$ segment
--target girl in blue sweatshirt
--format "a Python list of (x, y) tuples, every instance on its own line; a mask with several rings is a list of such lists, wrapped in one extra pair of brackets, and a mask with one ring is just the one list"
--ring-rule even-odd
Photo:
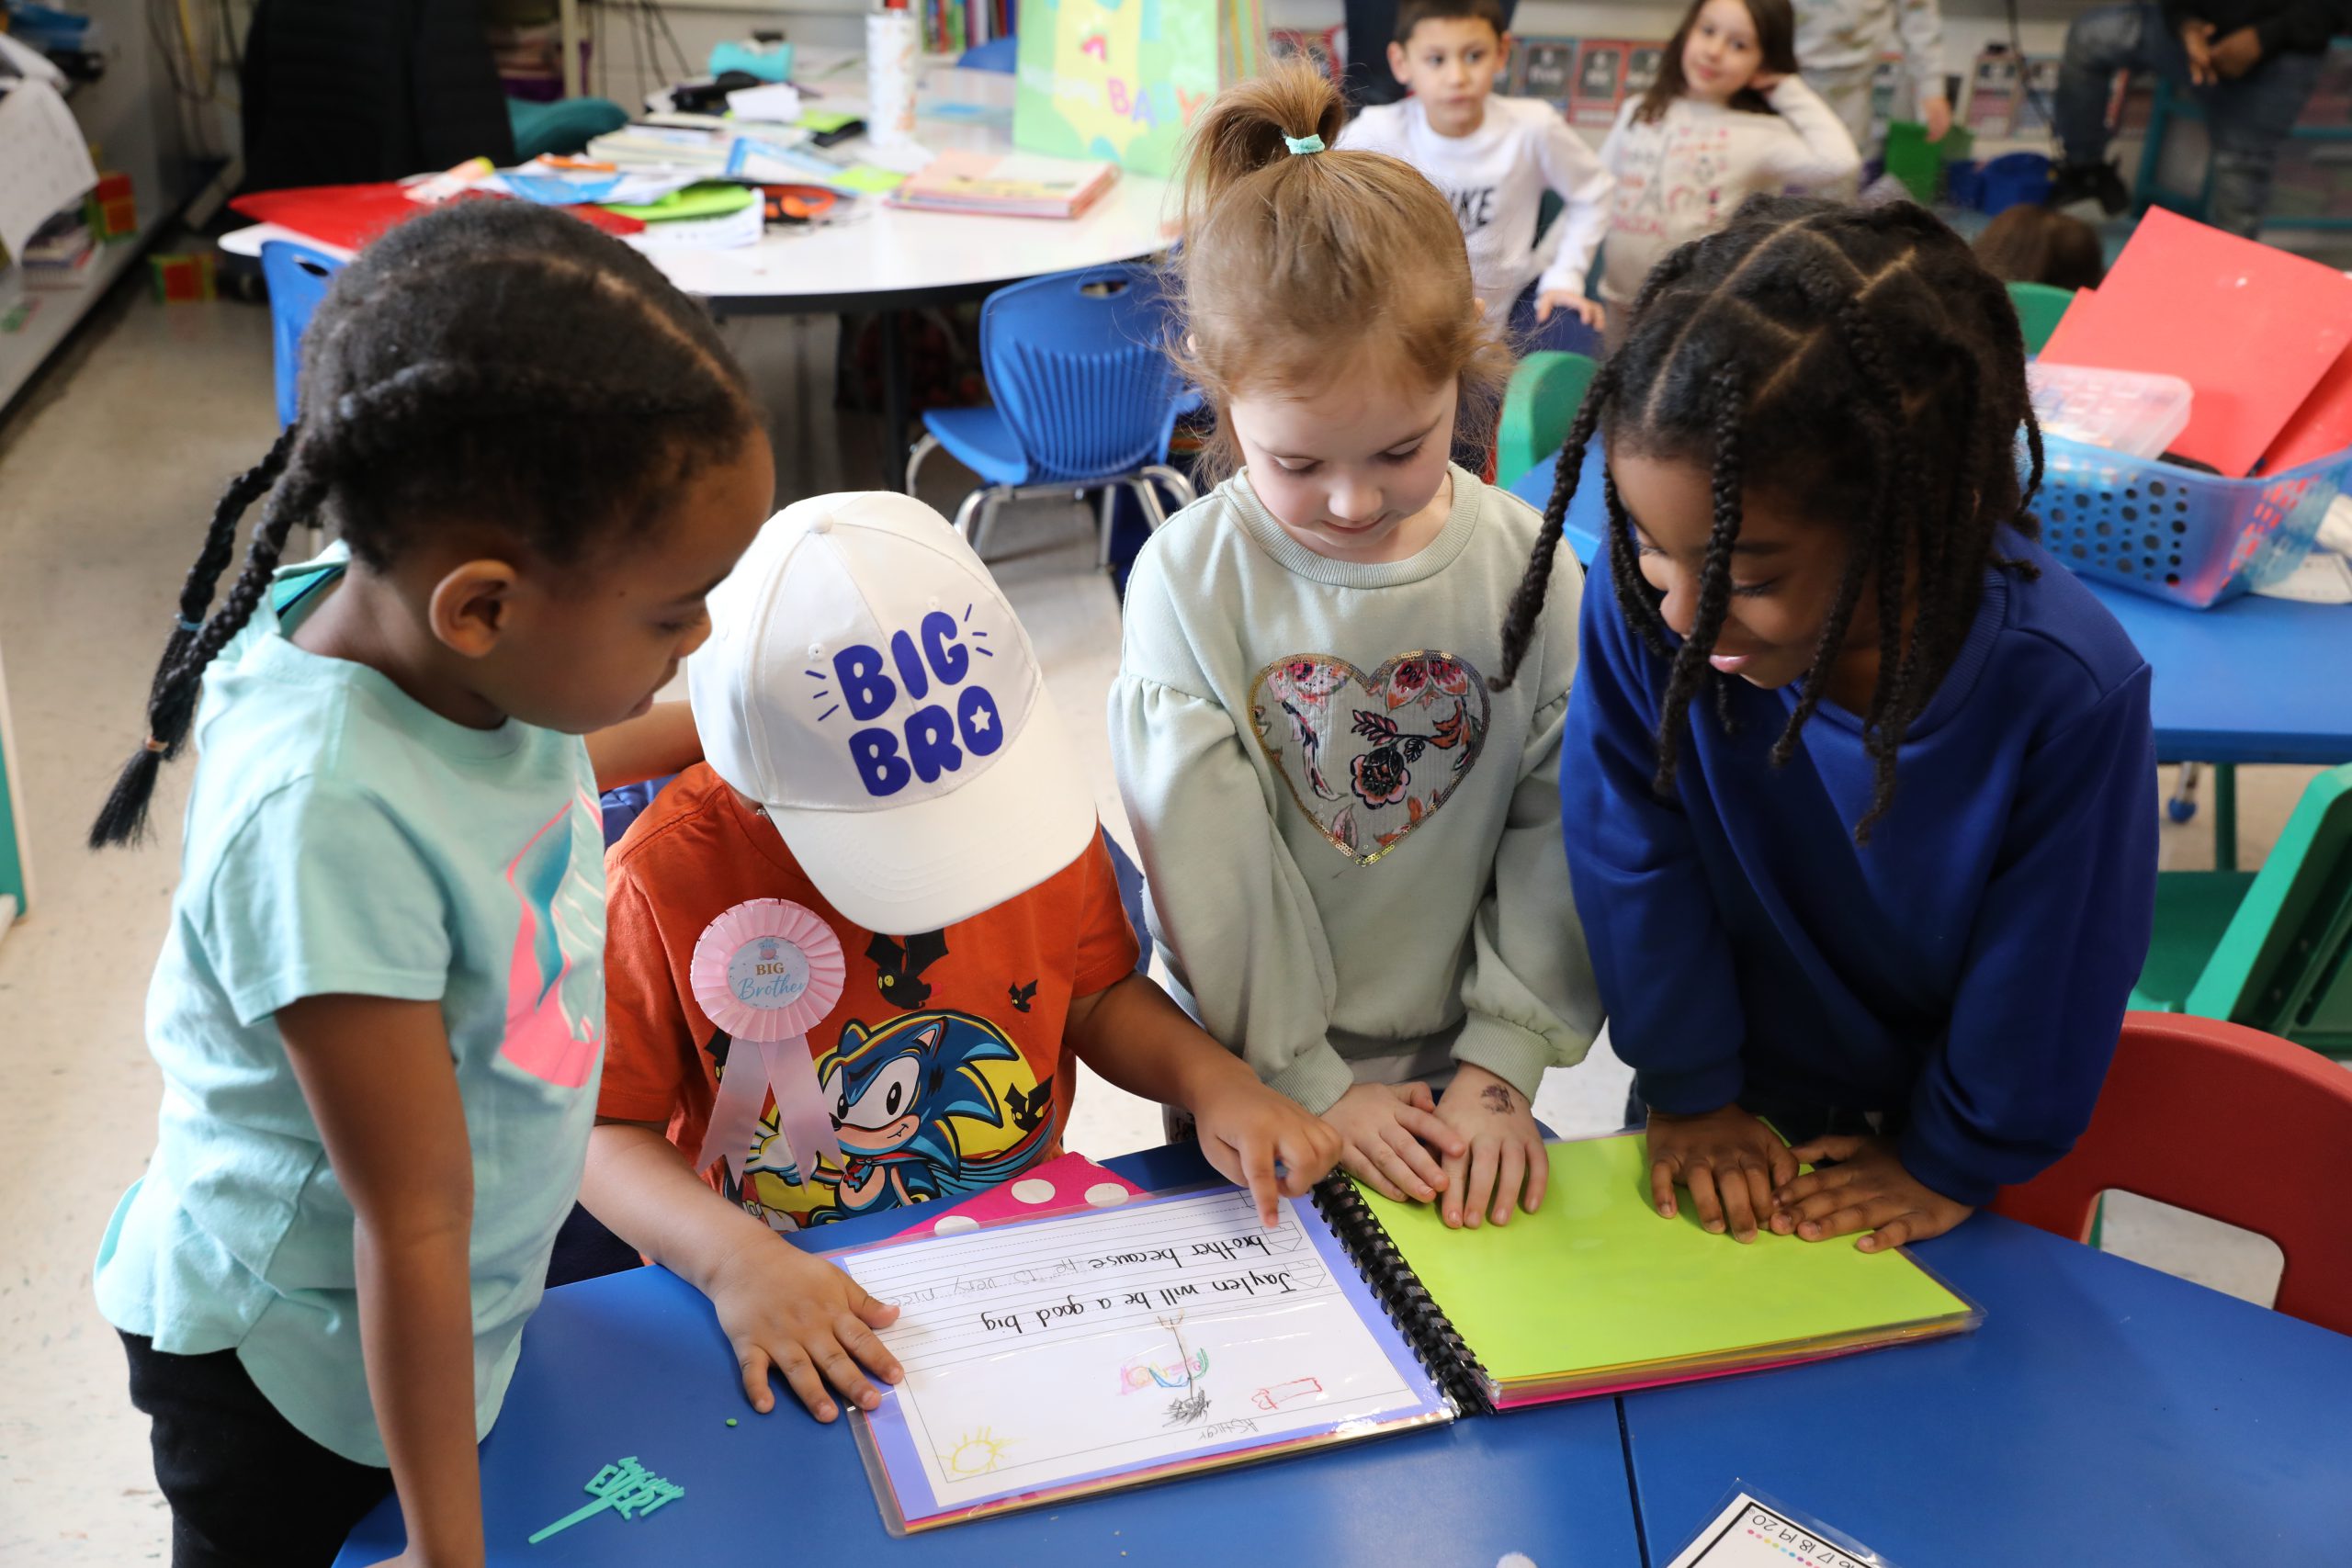
[[(1816, 1241), (1860, 1231), (1867, 1251), (1937, 1235), (2064, 1155), (2088, 1121), (2152, 929), (2156, 824), (2148, 668), (2109, 613), (2036, 542), (2029, 504), (2041, 470), (2018, 327), (2006, 292), (1925, 209), (1757, 197), (1723, 231), (1677, 250), (1649, 276), (1634, 306), (1628, 344), (1599, 376), (1558, 462), (1559, 483), (1506, 630), (1504, 680), (1539, 608), (1586, 446), (1598, 431), (1607, 446), (1607, 551), (1589, 579), (1561, 777), (1566, 852), (1613, 1040), (1647, 1106), (1654, 1201), (1671, 1218), (1680, 1185), (1708, 1229), (1752, 1241), (1759, 1226)], [(2032, 472), (2019, 487), (2016, 443), (2023, 427)]]

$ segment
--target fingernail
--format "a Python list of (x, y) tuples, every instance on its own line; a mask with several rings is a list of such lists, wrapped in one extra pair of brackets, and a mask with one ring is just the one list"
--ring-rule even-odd
[(1461, 1217), (1458, 1211), (1448, 1209), (1444, 1216), (1444, 1223), (1449, 1226), (1458, 1226), (1461, 1223)]
[(832, 1404), (820, 1404), (818, 1415), (820, 1420), (831, 1421), (834, 1416), (836, 1412)]
[(1657, 1206), (1657, 1212), (1661, 1217), (1672, 1217), (1674, 1213), (1674, 1207), (1669, 1203), (1662, 1203)]

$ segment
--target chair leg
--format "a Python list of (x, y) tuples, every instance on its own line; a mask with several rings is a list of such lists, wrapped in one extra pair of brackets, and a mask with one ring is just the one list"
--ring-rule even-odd
[(954, 529), (969, 543), (976, 538), (975, 522), (989, 493), (986, 488), (977, 488), (967, 493), (961, 502), (953, 523)]
[(971, 543), (971, 552), (981, 556), (981, 541), (988, 536), (988, 525), (997, 520), (997, 510), (1004, 502), (1004, 488), (996, 483), (978, 493), (981, 503), (971, 517), (971, 529), (965, 538)]
[(1139, 502), (1145, 513), (1148, 531), (1156, 534), (1167, 522), (1167, 513), (1157, 491), (1153, 479), (1147, 474), (1134, 482)]
[(1116, 511), (1116, 500), (1122, 487), (1116, 484), (1105, 485), (1098, 493), (1097, 505), (1099, 523), (1097, 569), (1105, 570), (1110, 563)]
[(917, 477), (921, 467), (929, 455), (939, 447), (940, 444), (935, 437), (927, 433), (914, 446), (908, 458), (905, 472), (905, 492), (910, 495), (917, 494)]
[(1180, 471), (1164, 464), (1147, 465), (1141, 471), (1147, 481), (1156, 481), (1164, 486), (1178, 498), (1176, 509), (1180, 511), (1197, 501), (1197, 492), (1188, 478)]

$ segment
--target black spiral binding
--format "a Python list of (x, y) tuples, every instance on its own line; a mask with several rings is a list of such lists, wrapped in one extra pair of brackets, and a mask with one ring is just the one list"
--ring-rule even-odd
[(1490, 1382), (1485, 1370), (1406, 1261), (1350, 1178), (1336, 1171), (1318, 1183), (1312, 1191), (1314, 1202), (1355, 1262), (1360, 1274), (1442, 1391), (1464, 1413), (1492, 1413)]

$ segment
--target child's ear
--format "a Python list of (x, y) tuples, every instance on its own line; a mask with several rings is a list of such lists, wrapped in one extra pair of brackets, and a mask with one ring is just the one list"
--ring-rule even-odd
[(492, 558), (464, 561), (445, 574), (434, 587), (427, 602), (428, 625), (435, 638), (464, 658), (482, 658), (492, 650), (506, 627), (518, 577), (511, 564)]
[(1401, 84), (1408, 84), (1408, 56), (1405, 45), (1393, 41), (1386, 46), (1386, 57), (1395, 79)]

